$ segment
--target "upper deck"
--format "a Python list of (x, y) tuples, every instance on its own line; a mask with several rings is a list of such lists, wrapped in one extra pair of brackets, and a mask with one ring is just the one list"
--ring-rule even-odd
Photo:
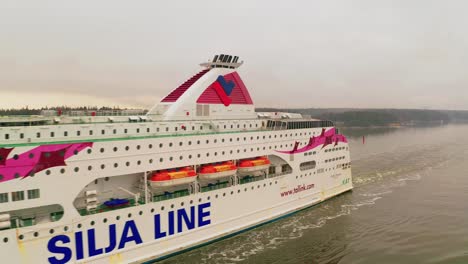
[[(67, 116), (55, 117), (26, 117), (10, 118), (12, 122), (5, 126), (0, 126), (0, 147), (8, 147), (47, 144), (56, 144), (76, 142), (92, 142), (149, 138), (160, 137), (172, 137), (192, 135), (200, 135), (226, 133), (255, 132), (269, 130), (278, 130), (333, 126), (333, 122), (302, 118), (299, 114), (296, 118), (272, 118), (259, 113), (259, 118), (233, 120), (225, 119), (208, 120), (204, 119), (196, 120), (153, 120), (145, 116), (113, 116), (73, 117)], [(31, 120), (41, 120), (41, 122), (35, 122)]]

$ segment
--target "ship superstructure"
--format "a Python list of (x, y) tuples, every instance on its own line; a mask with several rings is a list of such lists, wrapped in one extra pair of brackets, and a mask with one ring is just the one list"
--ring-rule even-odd
[(200, 65), (204, 68), (171, 92), (146, 114), (107, 116), (94, 115), (68, 116), (0, 117), (0, 254), (9, 263), (137, 263), (164, 258), (217, 239), (229, 236), (305, 208), (352, 189), (349, 148), (346, 138), (337, 131), (332, 122), (307, 118), (291, 113), (256, 113), (253, 101), (236, 68), (243, 64), (236, 55), (216, 55), (212, 61)]

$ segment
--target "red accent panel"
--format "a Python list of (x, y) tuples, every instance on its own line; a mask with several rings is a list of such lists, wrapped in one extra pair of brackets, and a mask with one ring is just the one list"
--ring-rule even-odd
[(213, 82), (201, 95), (198, 99), (196, 103), (219, 104), (223, 104), (227, 106), (231, 104), (254, 104), (243, 82), (237, 72), (234, 72), (223, 76), (227, 83), (228, 82), (233, 81), (235, 85), (230, 95), (231, 96), (227, 96), (224, 90), (217, 81)]
[(6, 161), (8, 157), (8, 156), (13, 149), (14, 148), (0, 148), (0, 165), (4, 166)]
[(218, 82), (216, 82), (211, 85), (216, 92), (219, 97), (220, 98), (222, 103), (226, 106), (228, 106), (230, 105), (232, 101), (231, 100), (226, 94), (224, 90)]
[(232, 75), (236, 84), (237, 87), (239, 87), (242, 94), (243, 95), (245, 104), (253, 104), (253, 102), (247, 89), (245, 85), (237, 72), (233, 72)]
[(211, 69), (206, 69), (202, 71), (193, 76), (185, 82), (175, 89), (164, 98), (163, 98), (161, 102), (174, 102), (178, 100), (179, 97), (183, 95), (188, 88), (205, 74)]

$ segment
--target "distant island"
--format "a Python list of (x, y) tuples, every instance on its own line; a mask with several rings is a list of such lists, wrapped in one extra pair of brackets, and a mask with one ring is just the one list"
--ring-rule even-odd
[(297, 113), (314, 118), (330, 120), (335, 122), (335, 124), (346, 127), (351, 127), (392, 126), (396, 127), (401, 126), (426, 125), (436, 125), (452, 123), (468, 123), (468, 111), (442, 110), (405, 109), (359, 109), (337, 108), (313, 108), (291, 109), (269, 108), (257, 108), (256, 111), (275, 112), (292, 112)]

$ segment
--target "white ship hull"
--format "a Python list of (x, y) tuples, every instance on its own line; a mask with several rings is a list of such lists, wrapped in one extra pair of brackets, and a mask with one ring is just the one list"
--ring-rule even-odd
[[(319, 180), (314, 175), (304, 176), (293, 174), (266, 179), (250, 183), (180, 198), (88, 216), (60, 225), (50, 225), (46, 228), (34, 229), (45, 233), (49, 229), (63, 230), (63, 226), (75, 226), (81, 222), (81, 229), (70, 229), (68, 233), (58, 231), (52, 235), (43, 236), (39, 239), (27, 239), (19, 244), (14, 243), (9, 246), (2, 245), (2, 252), (10, 252), (7, 257), (10, 263), (48, 263), (51, 257), (61, 259), (64, 254), (51, 254), (48, 249), (50, 238), (61, 234), (70, 238), (70, 243), (64, 245), (71, 250), (72, 257), (70, 263), (137, 263), (164, 258), (171, 255), (217, 239), (222, 238), (276, 219), (291, 213), (313, 205), (352, 189), (351, 181), (345, 181), (351, 177), (350, 169), (339, 172), (333, 171), (328, 175), (323, 175)], [(116, 248), (121, 241), (121, 237), (125, 224), (132, 221), (138, 232), (142, 242), (138, 243), (131, 239), (122, 249), (117, 249), (108, 254), (104, 253), (94, 257), (86, 257), (76, 260), (75, 232), (81, 232), (83, 237), (82, 247), (84, 256), (89, 256), (89, 245), (94, 243), (96, 252), (110, 246), (110, 225), (115, 225), (117, 235)], [(198, 205), (208, 205), (203, 211), (207, 216), (203, 217), (203, 221), (210, 221), (205, 226), (197, 227), (200, 223), (196, 223), (194, 228), (190, 230), (184, 225), (181, 233), (177, 228), (177, 217), (173, 220), (174, 234), (170, 235), (168, 211), (173, 212), (182, 208), (190, 212), (190, 206), (194, 206), (196, 212)], [(159, 213), (161, 221), (160, 229), (155, 231), (157, 224), (155, 218)], [(89, 230), (93, 230), (94, 238), (89, 238)], [(155, 238), (158, 234), (165, 233), (165, 237)], [(14, 236), (15, 230), (7, 230)], [(103, 223), (103, 219), (108, 219), (108, 223)], [(127, 237), (135, 234), (128, 232)], [(115, 220), (120, 215), (120, 221)], [(195, 221), (199, 220), (197, 215)]]
[[(223, 62), (215, 61), (201, 65), (208, 67), (172, 92), (144, 116), (137, 117), (119, 116), (61, 116), (57, 118), (38, 117), (0, 118), (0, 254), (3, 263), (137, 263), (164, 258), (189, 249), (260, 225), (313, 205), (352, 189), (350, 154), (347, 139), (333, 127), (333, 122), (302, 118), (299, 114), (283, 113), (257, 113), (247, 89), (235, 70), (241, 64), (236, 58), (220, 56)], [(228, 162), (235, 162), (264, 156), (271, 164), (211, 175), (207, 174), (165, 182), (152, 182), (149, 178), (154, 172), (190, 166), (199, 174), (204, 165)]]

